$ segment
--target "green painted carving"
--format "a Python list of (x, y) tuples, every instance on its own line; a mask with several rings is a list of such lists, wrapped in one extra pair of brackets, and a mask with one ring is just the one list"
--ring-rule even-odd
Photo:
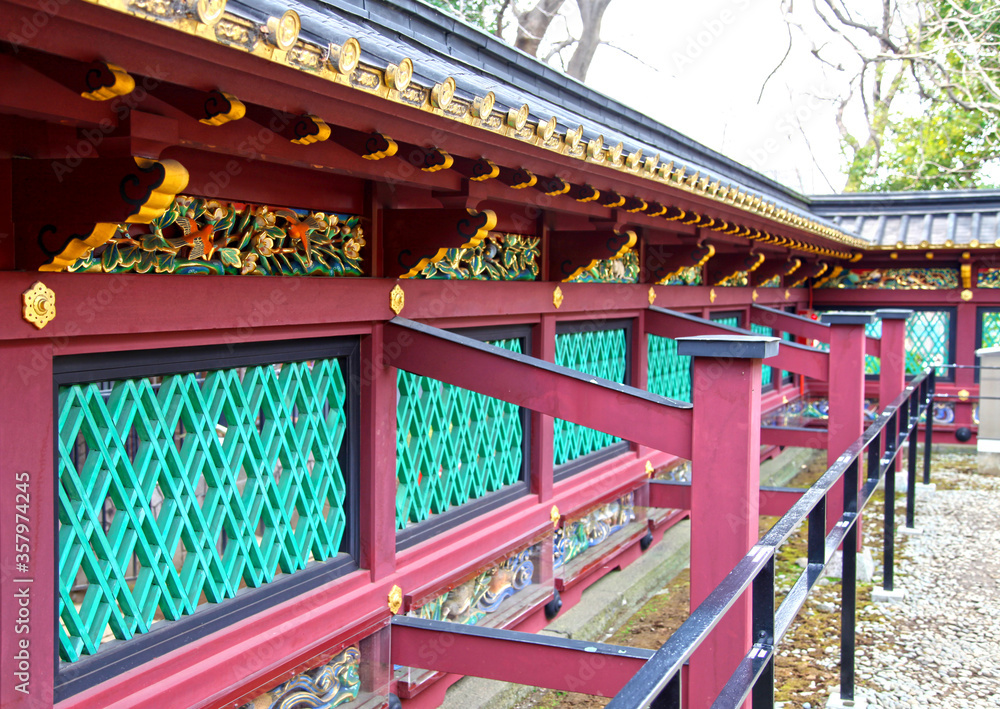
[(995, 289), (1000, 288), (1000, 268), (981, 268), (977, 274), (977, 288), (983, 288)]
[(242, 706), (241, 709), (330, 709), (349, 703), (357, 698), (360, 690), (360, 670), (361, 654), (358, 648), (351, 646), (321, 666), (298, 675)]
[(730, 275), (719, 281), (717, 285), (724, 287), (745, 287), (749, 286), (749, 277), (750, 271), (738, 271)]
[(676, 340), (647, 334), (647, 356), (648, 360), (647, 371), (647, 387), (650, 392), (686, 402), (691, 402), (691, 357), (678, 355)]
[(702, 270), (702, 266), (692, 266), (683, 269), (668, 278), (661, 281), (660, 285), (703, 285)]
[[(397, 480), (396, 513), (397, 529), (426, 520), (433, 514), (439, 514), (521, 480), (523, 434), (519, 406), (399, 370), (397, 380)], [(521, 339), (508, 339), (489, 343), (516, 352), (521, 352)]]
[(777, 288), (781, 287), (781, 275), (775, 275), (770, 278), (760, 283), (758, 287), (767, 288)]
[(234, 275), (362, 276), (361, 249), (366, 243), (357, 217), (179, 196), (162, 216), (149, 224), (120, 224), (114, 237), (69, 267), (70, 272), (119, 272)]
[(586, 550), (602, 543), (635, 519), (634, 500), (633, 492), (615, 501), (598, 507), (581, 518), (568, 523), (563, 527), (556, 530), (553, 546), (553, 566), (558, 569)]
[(887, 269), (856, 269), (846, 270), (838, 276), (823, 283), (819, 288), (866, 289), (951, 289), (959, 287), (959, 276), (958, 269), (950, 268), (891, 268)]
[[(625, 382), (628, 347), (625, 329), (611, 329), (557, 334), (555, 363), (598, 377), (621, 383)], [(554, 464), (560, 465), (618, 442), (619, 438), (559, 419), (554, 419)]]
[(58, 408), (59, 642), (61, 659), (71, 662), (95, 653), (106, 639), (124, 640), (149, 631), (155, 622), (176, 620), (195, 611), (201, 602), (218, 603), (234, 597), (241, 587), (258, 587), (273, 580), (278, 573), (290, 574), (340, 553), (346, 525), (345, 507), (346, 485), (339, 457), (345, 431), (345, 384), (339, 361), (331, 359), (221, 370), (165, 376), (158, 382), (150, 378), (113, 381), (103, 389), (96, 383), (60, 387)]
[(639, 266), (638, 253), (634, 250), (629, 250), (619, 259), (603, 259), (590, 269), (582, 272), (570, 280), (574, 282), (591, 283), (637, 283), (639, 278)]
[(492, 232), (475, 247), (449, 249), (444, 259), (426, 266), (417, 277), (427, 279), (486, 280), (536, 280), (539, 271), (540, 239), (536, 237)]
[(539, 555), (539, 546), (535, 545), (514, 555), (445, 593), (434, 598), (407, 614), (425, 619), (440, 620), (471, 625), (475, 625), (502, 606), (509, 598), (532, 583), (534, 575), (534, 560)]

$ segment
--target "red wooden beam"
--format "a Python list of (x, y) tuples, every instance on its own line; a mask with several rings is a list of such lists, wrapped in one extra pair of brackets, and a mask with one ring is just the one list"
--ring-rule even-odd
[(823, 428), (776, 426), (764, 426), (761, 431), (761, 445), (772, 445), (798, 447), (817, 449), (827, 449), (829, 437), (828, 429)]
[[(700, 317), (659, 308), (650, 307), (646, 315), (646, 333), (675, 339), (679, 337), (705, 335), (747, 335), (754, 334), (748, 331), (723, 325)], [(780, 341), (778, 354), (768, 359), (768, 364), (781, 370), (795, 373), (823, 381), (828, 380), (829, 355), (825, 352), (794, 343)]]
[(392, 664), (606, 697), (613, 697), (654, 653), (649, 650), (582, 641), (565, 638), (428, 620), (404, 616), (393, 618), (391, 640), (391, 660)]
[(761, 487), (760, 498), (759, 515), (764, 516), (773, 516), (780, 517), (787, 513), (798, 501), (806, 490), (795, 488)]
[(386, 351), (387, 363), (402, 369), (519, 405), (538, 412), (560, 418), (685, 458), (691, 456), (691, 405), (670, 400), (633, 387), (603, 380), (522, 354), (509, 352), (460, 335), (401, 318), (395, 318), (386, 324), (386, 342), (397, 342), (400, 346)]
[(802, 316), (763, 306), (754, 305), (750, 311), (750, 319), (753, 324), (763, 325), (800, 337), (817, 340), (826, 343), (830, 342), (830, 333), (829, 326)]
[[(649, 486), (649, 499), (648, 506), (654, 508), (691, 510), (691, 483), (682, 483), (660, 480), (651, 480)], [(796, 503), (803, 493), (804, 489), (790, 488), (761, 487), (759, 501), (759, 514), (763, 516), (782, 516)]]

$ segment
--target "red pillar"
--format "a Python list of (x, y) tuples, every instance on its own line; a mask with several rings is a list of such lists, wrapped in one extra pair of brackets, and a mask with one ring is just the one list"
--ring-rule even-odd
[[(536, 412), (531, 413), (531, 458), (530, 463), (531, 491), (539, 496), (539, 502), (544, 503), (552, 498), (554, 479), (554, 454), (553, 449), (554, 421), (552, 417)], [(555, 362), (556, 319), (554, 315), (543, 314), (539, 324), (534, 328), (532, 342), (532, 356), (550, 362)]]
[[(828, 465), (832, 465), (842, 453), (862, 435), (864, 427), (865, 348), (866, 344), (865, 325), (873, 321), (873, 314), (869, 312), (832, 312), (822, 314), (821, 322), (830, 325), (830, 348)], [(828, 500), (828, 530), (832, 528), (843, 513), (843, 481), (831, 490)], [(858, 475), (859, 486), (863, 481), (865, 476)]]
[[(879, 383), (879, 412), (883, 411), (905, 388), (905, 339), (906, 321), (913, 311), (902, 309), (878, 309), (874, 314), (882, 320)], [(901, 470), (902, 458), (897, 456), (895, 470)]]
[[(778, 338), (729, 335), (678, 338), (678, 354), (693, 356), (693, 394), (691, 520), (691, 607), (696, 609), (759, 539), (758, 522), (760, 475), (760, 407), (762, 359), (778, 354)], [(735, 604), (691, 659), (688, 688), (689, 709), (708, 708), (751, 647), (751, 599), (749, 591)]]

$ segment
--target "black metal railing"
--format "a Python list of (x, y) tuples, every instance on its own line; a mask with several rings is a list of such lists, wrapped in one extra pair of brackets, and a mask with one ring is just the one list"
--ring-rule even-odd
[[(778, 522), (769, 530), (685, 622), (647, 662), (608, 705), (606, 709), (681, 709), (683, 666), (742, 594), (751, 588), (753, 645), (712, 705), (713, 709), (740, 708), (749, 696), (755, 709), (774, 707), (774, 661), (776, 648), (805, 602), (809, 591), (818, 583), (837, 549), (857, 549), (860, 514), (885, 476), (883, 580), (885, 591), (893, 590), (895, 474), (895, 462), (904, 441), (908, 441), (906, 524), (911, 529), (915, 522), (916, 440), (920, 415), (926, 414), (923, 478), (929, 484), (935, 372), (929, 368), (909, 382), (906, 388)], [(844, 553), (842, 574), (840, 691), (842, 700), (854, 700), (855, 690), (856, 553)], [(775, 608), (775, 553), (804, 520), (808, 520), (807, 566), (780, 604)], [(830, 533), (826, 533), (827, 497), (839, 480), (844, 479), (844, 512)], [(864, 484), (858, 489), (864, 455), (867, 459)]]

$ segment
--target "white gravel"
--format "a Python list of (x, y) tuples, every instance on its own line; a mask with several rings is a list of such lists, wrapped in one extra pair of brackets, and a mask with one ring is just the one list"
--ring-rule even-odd
[[(924, 529), (921, 535), (897, 536), (896, 588), (907, 591), (903, 603), (864, 607), (859, 614), (858, 631), (876, 640), (873, 646), (859, 647), (856, 664), (859, 683), (858, 694), (869, 700), (869, 706), (885, 709), (940, 707), (960, 709), (1000, 707), (1000, 478), (978, 475), (974, 455), (935, 455), (935, 479), (940, 487), (955, 487), (917, 498), (917, 526)], [(897, 530), (903, 526), (903, 506), (897, 507)]]

